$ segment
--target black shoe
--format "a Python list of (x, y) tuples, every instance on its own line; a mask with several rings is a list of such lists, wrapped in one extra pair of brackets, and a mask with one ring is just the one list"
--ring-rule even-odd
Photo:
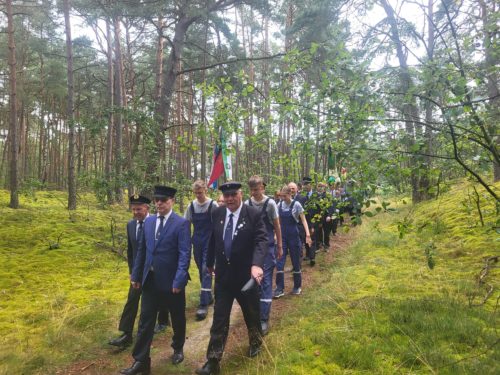
[(131, 367), (129, 368), (120, 370), (120, 373), (126, 375), (132, 375), (141, 374), (146, 375), (150, 374), (151, 369), (150, 367), (150, 363), (135, 361)]
[(172, 356), (172, 362), (175, 366), (176, 365), (180, 363), (184, 360), (184, 355), (182, 350), (174, 350), (174, 352)]
[(203, 366), (202, 368), (196, 369), (195, 373), (199, 375), (214, 375), (219, 373), (220, 372), (220, 368), (219, 361), (215, 359), (209, 359)]
[(282, 297), (283, 295), (284, 297), (284, 293), (283, 290), (279, 289), (274, 290), (273, 299), (277, 299)]
[(119, 337), (109, 341), (108, 344), (114, 346), (121, 348), (125, 348), (131, 345), (132, 343), (132, 335), (127, 333), (124, 333)]
[(261, 345), (259, 344), (260, 345), (253, 344), (252, 346), (251, 344), (249, 350), (248, 355), (251, 359), (252, 358), (256, 356), (260, 353), (261, 349)]
[(196, 312), (196, 320), (200, 321), (205, 319), (208, 313), (208, 308), (209, 307), (200, 305), (198, 308), (198, 310)]
[(309, 265), (310, 263), (310, 265), (312, 268), (315, 264), (315, 260), (313, 259), (311, 259)]
[(260, 321), (261, 325), (262, 335), (264, 336), (268, 334), (269, 332), (269, 326), (268, 321), (262, 320)]
[(154, 329), (154, 334), (157, 334), (165, 331), (167, 327), (167, 324), (162, 324), (158, 323), (158, 325), (157, 323)]

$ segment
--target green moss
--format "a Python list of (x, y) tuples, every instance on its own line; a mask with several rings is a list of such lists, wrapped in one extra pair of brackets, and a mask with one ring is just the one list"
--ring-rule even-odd
[[(59, 192), (37, 192), (37, 201), (21, 198), (21, 209), (14, 210), (7, 207), (9, 199), (7, 191), (0, 191), (0, 256), (2, 263), (0, 270), (0, 373), (24, 374), (39, 373), (54, 373), (56, 368), (82, 357), (91, 356), (110, 337), (115, 336), (120, 312), (125, 301), (129, 283), (126, 259), (111, 251), (113, 244), (110, 230), (112, 219), (116, 224), (115, 248), (126, 255), (126, 222), (132, 217), (127, 207), (117, 205), (103, 209), (91, 195), (82, 195), (78, 210), (69, 214), (66, 208), (66, 194)], [(196, 280), (188, 289), (188, 299), (192, 307), (197, 293)], [(58, 242), (57, 248), (49, 248)], [(191, 275), (196, 275), (192, 267)]]
[[(349, 248), (337, 254), (334, 263), (321, 268), (321, 288), (311, 289), (305, 284), (303, 295), (273, 328), (266, 341), (269, 351), (257, 366), (230, 363), (226, 373), (238, 372), (252, 374), (372, 374), (417, 373), (464, 374), (477, 373), (492, 374), (500, 372), (497, 328), (500, 324), (496, 305), (500, 281), (498, 268), (491, 269), (486, 281), (496, 290), (485, 304), (479, 307), (469, 307), (469, 300), (475, 296), (475, 302), (481, 301), (486, 291), (477, 285), (477, 277), (483, 266), (483, 257), (498, 254), (498, 235), (491, 226), (496, 220), (493, 202), (485, 198), (481, 203), (486, 226), (481, 226), (474, 211), (466, 212), (459, 203), (467, 196), (463, 186), (456, 186), (439, 199), (411, 207), (394, 204), (399, 212), (380, 215), (352, 231), (358, 240)], [(412, 229), (400, 240), (396, 223), (406, 218), (412, 222)], [(436, 264), (433, 270), (429, 269), (425, 250), (431, 242)]]

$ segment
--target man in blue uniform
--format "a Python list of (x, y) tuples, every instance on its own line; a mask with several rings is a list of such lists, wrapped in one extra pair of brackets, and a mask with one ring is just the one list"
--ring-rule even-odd
[(259, 309), (259, 288), (249, 286), (253, 284), (260, 284), (263, 277), (263, 268), (268, 249), (268, 237), (260, 212), (257, 208), (242, 204), (241, 182), (229, 182), (219, 186), (223, 193), (226, 206), (215, 209), (213, 215), (213, 230), (208, 248), (207, 261), (207, 268), (209, 272), (213, 271), (215, 265), (215, 301), (213, 321), (210, 333), (210, 340), (207, 351), (207, 361), (202, 368), (197, 369), (196, 373), (200, 375), (209, 375), (218, 373), (220, 369), (220, 363), (228, 335), (231, 311), (234, 300), (237, 300), (241, 308), (248, 331), (250, 346), (248, 355), (253, 358), (261, 351), (262, 337)]
[[(132, 273), (133, 263), (136, 257), (139, 242), (142, 238), (144, 220), (149, 216), (149, 209), (150, 199), (141, 195), (134, 195), (129, 198), (129, 201), (133, 215), (133, 219), (128, 222), (127, 227), (127, 238), (128, 242), (127, 251), (127, 258), (129, 270), (129, 278)], [(109, 345), (117, 346), (122, 349), (128, 346), (132, 343), (132, 334), (137, 313), (142, 290), (134, 288), (130, 284), (127, 300), (120, 319), (119, 330), (124, 333), (117, 338), (109, 341)], [(168, 324), (168, 311), (162, 309), (158, 315), (158, 326), (162, 325), (166, 327)]]
[(170, 313), (173, 331), (172, 346), (174, 350), (171, 363), (177, 364), (183, 361), (184, 357), (183, 350), (186, 334), (185, 297), (185, 288), (189, 278), (188, 272), (191, 252), (190, 225), (188, 221), (172, 211), (176, 189), (165, 186), (154, 186), (154, 198), (157, 214), (146, 219), (144, 226), (143, 238), (134, 263), (131, 281), (133, 288), (143, 288), (140, 323), (138, 337), (132, 354), (135, 361), (131, 367), (120, 371), (124, 375), (150, 374), (150, 348), (153, 337), (156, 315), (160, 308), (167, 307)]
[(275, 201), (264, 194), (265, 184), (263, 180), (260, 176), (253, 176), (248, 180), (248, 185), (250, 189), (251, 198), (245, 202), (248, 206), (253, 206), (261, 210), (261, 214), (268, 234), (268, 242), (269, 250), (266, 256), (264, 264), (264, 275), (261, 284), (260, 309), (260, 314), (261, 326), (263, 335), (267, 334), (269, 330), (269, 318), (273, 296), (272, 283), (274, 269), (276, 265), (276, 259), (281, 258), (283, 252), (281, 232), (278, 209)]
[(193, 234), (192, 238), (193, 254), (199, 273), (200, 285), (201, 285), (199, 306), (196, 313), (196, 320), (202, 320), (206, 318), (208, 311), (208, 305), (213, 302), (212, 291), (212, 274), (208, 273), (206, 269), (206, 261), (208, 245), (212, 230), (212, 212), (218, 205), (215, 201), (207, 197), (207, 187), (205, 181), (201, 180), (196, 180), (193, 184), (192, 188), (196, 198), (189, 205), (183, 216), (193, 224)]

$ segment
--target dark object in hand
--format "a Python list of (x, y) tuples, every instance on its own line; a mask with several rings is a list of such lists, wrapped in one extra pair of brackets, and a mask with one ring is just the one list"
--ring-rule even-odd
[(257, 283), (253, 277), (251, 277), (246, 284), (242, 287), (241, 291), (243, 294), (247, 294), (251, 292), (258, 284)]

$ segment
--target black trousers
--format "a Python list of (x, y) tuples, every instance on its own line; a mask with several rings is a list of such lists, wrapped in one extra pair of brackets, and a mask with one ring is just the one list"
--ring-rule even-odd
[[(119, 326), (119, 330), (127, 334), (132, 334), (136, 318), (138, 311), (140, 298), (142, 293), (142, 289), (136, 289), (130, 286), (126, 302), (120, 319)], [(160, 324), (169, 325), (168, 309), (161, 309), (158, 314), (158, 323)]]
[(254, 288), (246, 294), (242, 294), (240, 289), (223, 285), (219, 285), (215, 283), (215, 300), (213, 320), (212, 326), (210, 332), (210, 339), (207, 352), (207, 359), (212, 359), (221, 360), (228, 335), (230, 320), (230, 315), (235, 298), (241, 307), (248, 332), (249, 340), (250, 345), (255, 345), (260, 346), (262, 343), (262, 334), (260, 322), (260, 305), (259, 288)]
[(334, 236), (336, 234), (339, 220), (338, 218), (334, 218), (336, 219), (332, 219), (328, 222), (327, 223), (326, 218), (323, 223), (323, 235), (324, 245), (328, 247), (330, 246), (330, 235), (332, 232)]
[(175, 350), (182, 350), (184, 345), (186, 334), (186, 319), (185, 312), (186, 302), (184, 289), (179, 293), (175, 294), (170, 291), (163, 291), (157, 288), (154, 278), (154, 274), (150, 271), (143, 287), (142, 293), (141, 312), (138, 335), (132, 354), (136, 361), (146, 362), (150, 362), (150, 349), (154, 334), (154, 330), (157, 314), (160, 309), (166, 309), (170, 312), (173, 331), (173, 335), (171, 347)]

